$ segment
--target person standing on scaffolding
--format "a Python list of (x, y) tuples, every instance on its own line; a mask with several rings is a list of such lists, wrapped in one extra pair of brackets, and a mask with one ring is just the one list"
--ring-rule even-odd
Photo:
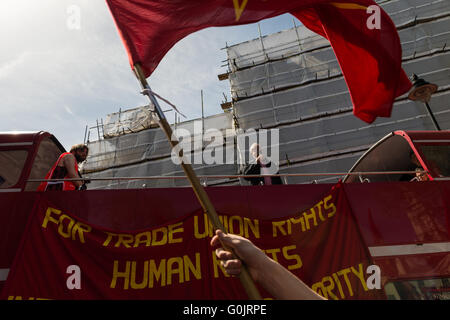
[[(77, 166), (87, 159), (89, 149), (85, 144), (79, 144), (72, 146), (70, 152), (62, 153), (45, 177), (46, 180), (51, 179), (69, 179), (82, 178)], [(72, 181), (45, 181), (40, 184), (37, 191), (43, 191), (58, 190), (62, 191), (79, 190), (86, 190), (86, 183), (81, 180), (74, 180)]]
[(276, 177), (270, 176), (270, 169), (273, 164), (270, 160), (266, 159), (260, 151), (260, 147), (257, 143), (253, 143), (250, 148), (250, 152), (254, 159), (255, 159), (254, 163), (248, 164), (244, 170), (244, 175), (258, 175), (254, 177), (244, 177), (245, 180), (250, 181), (252, 185), (264, 185), (283, 184), (281, 178), (277, 176)]

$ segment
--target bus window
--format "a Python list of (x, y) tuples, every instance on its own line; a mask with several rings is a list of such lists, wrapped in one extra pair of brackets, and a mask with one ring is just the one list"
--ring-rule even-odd
[[(33, 165), (30, 174), (29, 179), (44, 179), (46, 174), (51, 168), (58, 158), (62, 152), (59, 148), (49, 137), (43, 139), (39, 145), (39, 149), (33, 162)], [(41, 182), (28, 182), (25, 187), (25, 191), (35, 191)]]
[(427, 166), (432, 173), (433, 176), (437, 177), (441, 176), (450, 177), (450, 145), (421, 145), (420, 149)]
[(443, 278), (441, 279), (408, 280), (388, 282), (384, 287), (388, 300), (450, 300), (450, 278)]
[(17, 184), (18, 182), (28, 155), (28, 152), (25, 150), (5, 150), (0, 152), (0, 188), (2, 189), (9, 188)]

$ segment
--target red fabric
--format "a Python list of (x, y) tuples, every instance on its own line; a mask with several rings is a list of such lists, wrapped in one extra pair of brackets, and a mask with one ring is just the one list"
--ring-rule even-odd
[[(347, 8), (337, 7), (331, 4), (322, 4), (314, 7), (299, 11), (294, 14), (305, 26), (327, 38), (332, 46), (348, 86), (353, 104), (355, 116), (369, 123), (373, 122), (377, 116), (390, 117), (392, 108), (392, 103), (396, 98), (411, 89), (411, 83), (401, 66), (402, 56), (402, 50), (398, 34), (394, 24), (387, 14), (381, 9), (380, 30), (370, 29), (366, 26), (368, 14), (363, 8)], [(352, 1), (367, 7), (374, 3), (369, 0)]]
[[(401, 46), (395, 26), (387, 14), (380, 8), (382, 17), (380, 29), (369, 30), (366, 25), (368, 19), (371, 15), (364, 8), (376, 3), (372, 0), (289, 0), (267, 1), (229, 0), (198, 0), (194, 1), (176, 0), (106, 0), (128, 53), (131, 66), (141, 62), (146, 78), (150, 75), (170, 48), (181, 39), (193, 32), (212, 26), (224, 26), (250, 23), (290, 12), (300, 19), (307, 27), (325, 37), (330, 41), (341, 67), (343, 74), (348, 86), (354, 107), (354, 115), (371, 124), (377, 116), (390, 117), (393, 100), (410, 89), (411, 83), (401, 67)], [(360, 5), (355, 10), (354, 5)]]
[[(44, 179), (52, 179), (52, 176), (54, 171), (62, 159), (66, 156), (72, 153), (66, 152), (61, 154), (53, 166), (46, 175)], [(67, 191), (76, 190), (76, 187), (74, 183), (70, 181), (63, 181), (63, 186), (62, 191)], [(48, 182), (44, 181), (38, 186), (37, 191), (46, 191), (48, 184)], [(76, 161), (74, 167), (76, 172), (78, 172), (78, 165)], [(66, 179), (71, 178), (67, 175), (63, 178)]]
[(390, 281), (410, 279), (426, 279), (435, 278), (437, 273), (443, 278), (450, 278), (450, 254), (447, 252), (440, 253), (409, 255), (402, 256), (380, 257), (374, 258), (376, 264), (379, 265), (382, 271), (382, 279), (383, 285)]
[[(200, 210), (153, 228), (124, 232), (118, 232), (92, 225), (49, 202), (47, 197), (42, 197), (32, 214), (0, 299), (30, 298), (73, 299), (243, 299), (247, 298), (238, 279), (226, 277), (215, 262), (213, 250), (209, 244), (212, 231)], [(307, 210), (295, 211), (284, 217), (275, 220), (249, 219), (240, 216), (223, 214), (221, 219), (230, 232), (247, 236), (272, 257), (288, 268), (315, 290), (331, 299), (371, 299), (383, 297), (382, 290), (365, 289), (366, 269), (372, 262), (360, 235), (341, 184), (313, 201), (317, 204)], [(81, 287), (69, 289), (67, 282), (72, 273), (66, 269), (74, 264), (80, 267)], [(125, 241), (130, 238), (135, 240), (127, 244), (117, 242), (118, 236), (107, 239), (112, 233), (122, 235)], [(115, 270), (123, 275), (113, 276)], [(269, 296), (262, 289), (263, 298)], [(154, 276), (158, 269), (162, 274)]]
[[(35, 205), (45, 202), (95, 226), (99, 226), (103, 229), (130, 232), (137, 230), (150, 229), (176, 221), (198, 212), (201, 208), (191, 188), (107, 190), (93, 190), (85, 192), (24, 192), (0, 193), (1, 208), (0, 217), (0, 269), (12, 269), (12, 262), (18, 251), (19, 244), (26, 233), (27, 220), (36, 213)], [(365, 242), (369, 247), (424, 243), (450, 242), (450, 181), (433, 181), (418, 183), (400, 182), (353, 184), (344, 184), (344, 190)], [(219, 214), (225, 213), (230, 216), (244, 216), (250, 219), (278, 220), (293, 213), (301, 213), (311, 207), (330, 190), (331, 184), (301, 184), (299, 185), (279, 185), (252, 187), (236, 186), (227, 187), (225, 193), (223, 187), (207, 187), (206, 190)], [(398, 257), (375, 258), (375, 264), (380, 265), (382, 282), (394, 279), (411, 279), (448, 277), (448, 253), (442, 253), (414, 255), (414, 259)], [(400, 268), (400, 264), (390, 264), (405, 259), (415, 263), (408, 263), (408, 268)], [(5, 281), (0, 281), (0, 292), (4, 285)]]
[(450, 183), (445, 181), (434, 182), (422, 182), (418, 183), (410, 182), (387, 183), (345, 184), (346, 193), (353, 211), (357, 217), (359, 227), (368, 246), (385, 246), (424, 243), (443, 242), (450, 242)]

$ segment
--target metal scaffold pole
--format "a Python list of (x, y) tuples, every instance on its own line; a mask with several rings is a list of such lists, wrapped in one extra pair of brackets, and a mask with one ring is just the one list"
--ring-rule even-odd
[[(154, 107), (154, 111), (158, 118), (160, 127), (164, 132), (171, 146), (180, 158), (181, 162), (181, 166), (192, 187), (197, 198), (211, 222), (214, 229), (220, 229), (227, 232), (220, 220), (215, 209), (208, 196), (199, 179), (195, 173), (191, 165), (185, 161), (182, 149), (178, 146), (179, 142), (173, 134), (172, 130), (158, 102), (152, 92), (143, 72), (142, 68), (140, 64), (134, 64), (134, 70), (135, 74), (138, 79), (143, 90), (142, 93), (147, 96)], [(262, 298), (252, 279), (248, 270), (243, 263), (242, 273), (239, 276), (241, 282), (249, 298), (255, 300), (261, 300)], [(224, 248), (236, 255), (231, 249), (224, 246)]]

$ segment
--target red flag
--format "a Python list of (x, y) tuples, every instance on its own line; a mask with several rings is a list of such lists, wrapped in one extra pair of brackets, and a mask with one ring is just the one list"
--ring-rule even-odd
[[(354, 107), (354, 115), (369, 123), (373, 122), (377, 116), (389, 117), (394, 99), (409, 90), (411, 85), (401, 66), (402, 51), (397, 31), (389, 16), (371, 0), (280, 0), (274, 1), (240, 0), (197, 0), (193, 1), (177, 0), (106, 0), (108, 4), (128, 53), (131, 66), (137, 63), (141, 63), (146, 77), (150, 76), (169, 49), (178, 41), (189, 34), (207, 27), (246, 24), (290, 12), (300, 19), (305, 26), (327, 38), (331, 43), (348, 86)], [(367, 9), (371, 6), (377, 8), (379, 15), (379, 28), (369, 29), (366, 24), (372, 15)]]
[(349, 89), (354, 108), (354, 114), (361, 119), (369, 123), (373, 122), (377, 116), (390, 117), (392, 108), (392, 104), (396, 97), (408, 91), (411, 87), (411, 83), (401, 66), (402, 56), (402, 51), (399, 37), (394, 24), (388, 15), (379, 6), (379, 29), (369, 29), (367, 22), (370, 15), (366, 12), (369, 6), (373, 5), (371, 0), (354, 3), (327, 3), (293, 13), (306, 27), (322, 35), (330, 41)]

